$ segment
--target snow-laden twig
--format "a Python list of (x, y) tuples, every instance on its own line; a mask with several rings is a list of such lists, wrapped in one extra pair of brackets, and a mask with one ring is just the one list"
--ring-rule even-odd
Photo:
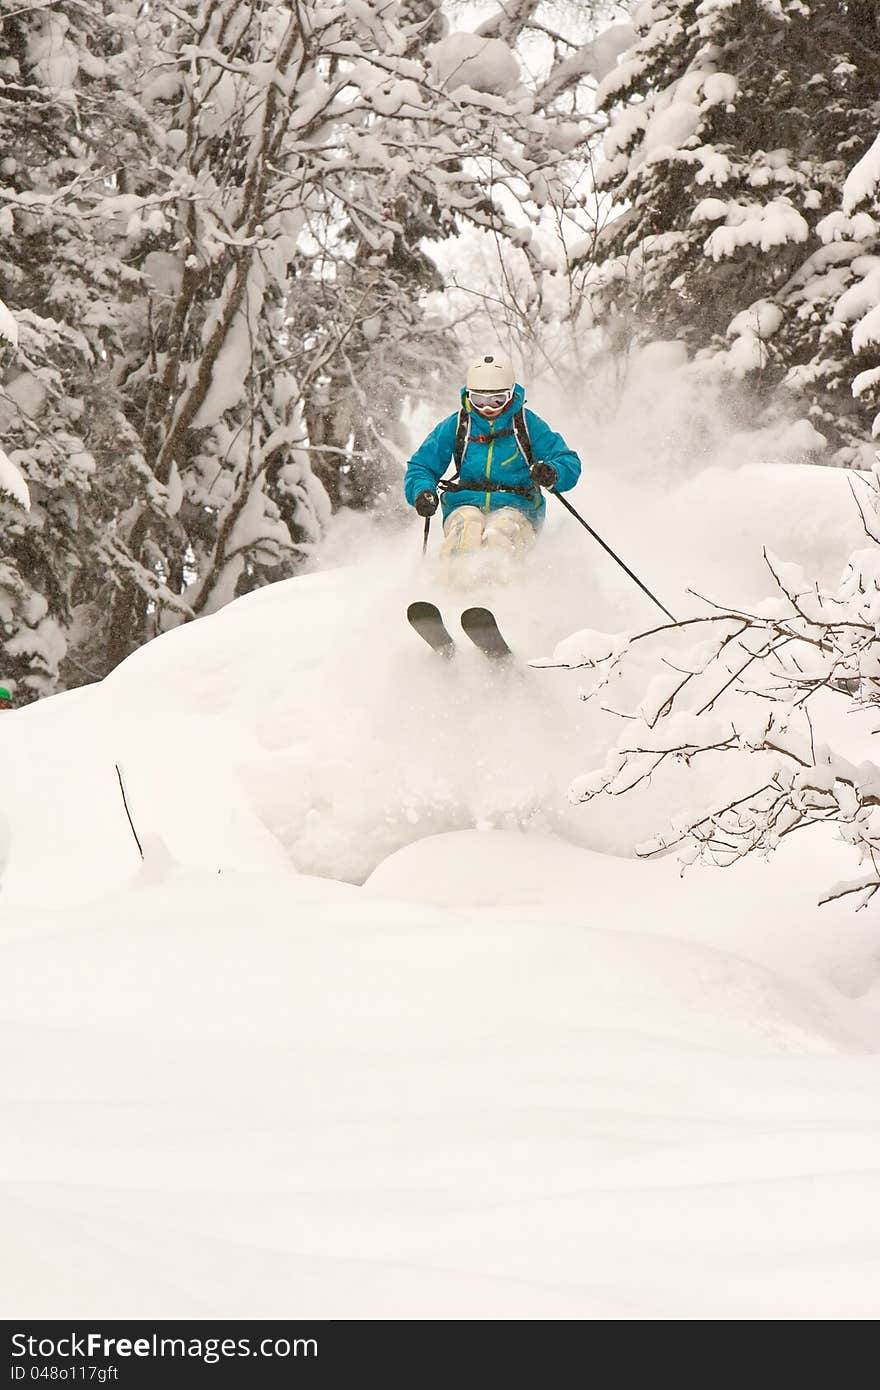
[(121, 768), (117, 762), (115, 766), (120, 790), (127, 819), (138, 850), (141, 860), (144, 860), (144, 852), (133, 821), (129, 807)]
[[(602, 767), (575, 782), (571, 792), (576, 801), (630, 793), (676, 763), (687, 766), (697, 759), (711, 762), (721, 794), (718, 803), (681, 819), (672, 835), (663, 831), (638, 852), (651, 855), (678, 846), (689, 856), (726, 866), (754, 853), (767, 854), (792, 834), (811, 825), (832, 825), (872, 867), (862, 879), (832, 889), (823, 901), (854, 895), (864, 907), (880, 884), (880, 763), (869, 756), (857, 764), (817, 738), (816, 721), (825, 718), (818, 697), (826, 691), (862, 710), (880, 705), (880, 549), (855, 552), (837, 587), (809, 582), (798, 569), (766, 556), (778, 598), (762, 604), (760, 612), (714, 604), (710, 617), (656, 628), (620, 642), (592, 634), (577, 660), (578, 637), (568, 639), (573, 656), (555, 664), (592, 667), (597, 674), (587, 699), (606, 687), (611, 674), (631, 679), (631, 657), (642, 644), (654, 652), (656, 674), (636, 709), (618, 711), (626, 720)], [(743, 773), (756, 757), (760, 771), (755, 789), (725, 798), (719, 760), (737, 759)], [(880, 463), (868, 499), (874, 516), (880, 517)], [(688, 630), (699, 630), (703, 641), (687, 647)], [(598, 660), (588, 658), (588, 648), (600, 654)]]

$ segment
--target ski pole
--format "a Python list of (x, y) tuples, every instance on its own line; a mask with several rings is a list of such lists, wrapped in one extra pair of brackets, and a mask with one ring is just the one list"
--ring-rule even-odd
[(615, 561), (665, 615), (674, 623), (678, 621), (612, 549), (584, 519), (559, 491), (554, 488), (549, 490)]
[(425, 517), (423, 544), (423, 557), (426, 555), (428, 546), (431, 517)]

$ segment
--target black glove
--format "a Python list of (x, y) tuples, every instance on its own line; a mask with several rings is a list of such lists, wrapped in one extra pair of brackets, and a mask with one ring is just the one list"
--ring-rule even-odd
[(424, 490), (416, 496), (414, 504), (415, 509), (419, 516), (427, 518), (433, 516), (437, 509), (438, 505), (438, 499), (437, 494), (429, 490)]
[(549, 489), (555, 488), (558, 481), (558, 472), (553, 466), (545, 462), (534, 462), (530, 469), (530, 477), (537, 486)]

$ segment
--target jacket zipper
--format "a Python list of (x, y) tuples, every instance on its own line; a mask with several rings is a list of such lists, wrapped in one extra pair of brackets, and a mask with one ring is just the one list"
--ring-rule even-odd
[[(490, 439), (487, 453), (486, 472), (485, 476), (487, 481), (491, 478), (491, 469), (492, 457), (494, 446), (494, 433), (495, 423), (493, 420), (490, 424)], [(484, 510), (490, 511), (490, 493), (486, 492), (485, 497)]]

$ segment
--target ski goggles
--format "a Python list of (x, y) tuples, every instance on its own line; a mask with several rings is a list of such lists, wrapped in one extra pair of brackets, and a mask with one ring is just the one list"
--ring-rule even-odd
[(471, 404), (476, 410), (489, 409), (501, 409), (512, 399), (512, 393), (508, 391), (492, 391), (488, 392), (471, 390), (467, 393)]

